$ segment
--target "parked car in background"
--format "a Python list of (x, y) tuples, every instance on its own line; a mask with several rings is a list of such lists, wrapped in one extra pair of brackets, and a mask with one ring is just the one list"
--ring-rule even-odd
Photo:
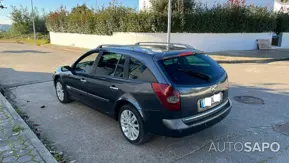
[(89, 51), (83, 55), (71, 66), (65, 66), (57, 68), (53, 77), (56, 90), (56, 95), (61, 103), (67, 103), (73, 100), (78, 100), (112, 117), (118, 121), (121, 132), (128, 141), (133, 144), (139, 144), (149, 140), (151, 134), (173, 137), (183, 137), (202, 130), (217, 123), (226, 117), (229, 113), (232, 105), (228, 96), (229, 83), (227, 74), (221, 66), (207, 55), (200, 51), (195, 49), (188, 45), (180, 44), (154, 43), (149, 42), (145, 43), (138, 43), (134, 45), (102, 45), (95, 49)]

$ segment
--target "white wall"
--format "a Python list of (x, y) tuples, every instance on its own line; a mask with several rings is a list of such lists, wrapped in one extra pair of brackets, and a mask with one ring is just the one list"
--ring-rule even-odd
[[(237, 33), (225, 34), (205, 33), (201, 34), (191, 33), (171, 33), (171, 42), (189, 44), (197, 49), (202, 50), (207, 52), (211, 52), (231, 50), (253, 50), (257, 48), (256, 41), (258, 39), (272, 39), (272, 33)], [(95, 48), (101, 44), (133, 44), (137, 42), (144, 42), (148, 41), (153, 42), (166, 42), (166, 33), (114, 33), (112, 36), (96, 35), (74, 34), (70, 33), (58, 33), (50, 32), (50, 38), (52, 44), (81, 47), (86, 48)]]
[(289, 48), (289, 33), (282, 33), (282, 37), (281, 48)]
[[(247, 5), (253, 5), (257, 6), (266, 7), (269, 9), (273, 9), (274, 5), (274, 0), (246, 0), (245, 3)], [(197, 0), (203, 4), (208, 6), (208, 8), (210, 8), (217, 4), (222, 4), (222, 5), (228, 2), (228, 0)]]

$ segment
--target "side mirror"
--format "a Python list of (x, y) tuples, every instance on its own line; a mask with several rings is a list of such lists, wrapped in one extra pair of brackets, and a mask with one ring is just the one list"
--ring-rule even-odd
[(62, 69), (64, 71), (69, 70), (67, 71), (72, 71), (73, 69), (69, 66), (63, 66)]

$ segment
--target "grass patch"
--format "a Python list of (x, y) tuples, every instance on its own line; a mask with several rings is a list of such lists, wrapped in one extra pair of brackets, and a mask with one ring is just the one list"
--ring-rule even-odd
[(51, 41), (49, 41), (49, 36), (47, 34), (43, 34), (37, 33), (36, 36), (36, 41), (34, 41), (34, 37), (33, 33), (31, 34), (14, 34), (10, 32), (0, 32), (0, 42), (15, 42), (19, 43), (34, 44), (38, 45), (38, 46), (47, 44)]
[[(25, 114), (23, 111), (22, 111), (17, 107), (16, 106), (15, 110), (19, 115), (20, 117), (24, 118)], [(26, 119), (24, 119), (24, 120), (25, 120)]]
[(38, 39), (35, 41), (32, 39), (0, 39), (0, 43), (3, 42), (16, 43), (25, 44), (23, 43), (28, 44), (35, 44), (39, 46), (47, 44), (49, 44), (49, 40), (43, 39)]
[(49, 44), (49, 40), (42, 39), (38, 39), (35, 41), (32, 39), (19, 39), (21, 40), (17, 40), (17, 42), (31, 44), (35, 44), (39, 46), (42, 45)]
[(23, 128), (22, 128), (18, 125), (14, 125), (16, 126), (13, 126), (12, 132), (15, 133), (17, 133), (23, 130)]

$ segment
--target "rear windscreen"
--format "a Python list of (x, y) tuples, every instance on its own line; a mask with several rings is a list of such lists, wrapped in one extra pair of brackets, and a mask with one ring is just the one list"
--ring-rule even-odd
[(163, 60), (159, 61), (171, 80), (176, 84), (182, 84), (186, 85), (197, 84), (204, 84), (209, 83), (218, 79), (223, 75), (225, 71), (224, 70), (220, 65), (208, 56), (204, 54), (192, 54), (194, 55), (176, 57)]

